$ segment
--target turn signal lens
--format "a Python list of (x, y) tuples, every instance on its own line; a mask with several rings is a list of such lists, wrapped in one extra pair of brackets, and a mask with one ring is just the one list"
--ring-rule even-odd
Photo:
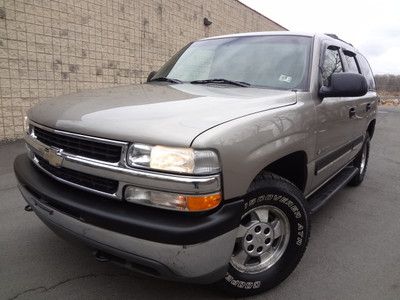
[(222, 194), (219, 193), (210, 195), (202, 196), (186, 196), (186, 201), (188, 210), (191, 211), (199, 211), (208, 210), (217, 207), (220, 203), (222, 199), (221, 200), (221, 195)]
[(183, 211), (203, 211), (212, 209), (218, 206), (222, 199), (221, 194), (217, 193), (205, 195), (186, 195), (174, 193), (158, 191), (140, 188), (132, 186), (128, 186), (125, 190), (125, 199), (126, 201), (145, 205), (158, 207), (168, 209)]

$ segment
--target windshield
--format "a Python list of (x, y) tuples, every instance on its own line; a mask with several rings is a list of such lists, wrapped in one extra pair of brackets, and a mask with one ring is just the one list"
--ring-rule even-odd
[(248, 37), (237, 37), (223, 38), (199, 41), (190, 44), (180, 51), (158, 71), (152, 80), (159, 78), (169, 78), (187, 82), (211, 79), (223, 79), (248, 83), (252, 86), (257, 86), (278, 89), (305, 89), (307, 84), (309, 55), (311, 46), (311, 38), (299, 36), (250, 36)]

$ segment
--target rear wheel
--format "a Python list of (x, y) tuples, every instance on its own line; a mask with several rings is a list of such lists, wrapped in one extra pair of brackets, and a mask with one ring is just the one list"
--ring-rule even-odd
[(220, 284), (226, 292), (234, 296), (247, 296), (256, 294), (272, 288), (288, 277), (298, 264), (306, 248), (309, 236), (310, 227), (308, 213), (305, 207), (305, 202), (303, 194), (298, 188), (288, 181), (271, 173), (267, 173), (259, 177), (253, 182), (237, 234), (234, 250), (231, 258), (228, 272)]
[(357, 155), (352, 164), (359, 169), (357, 173), (352, 179), (349, 183), (349, 185), (353, 186), (357, 186), (361, 184), (364, 179), (367, 169), (368, 162), (369, 158), (370, 142), (370, 138), (368, 133), (366, 133), (366, 136), (364, 141), (363, 146), (359, 153)]

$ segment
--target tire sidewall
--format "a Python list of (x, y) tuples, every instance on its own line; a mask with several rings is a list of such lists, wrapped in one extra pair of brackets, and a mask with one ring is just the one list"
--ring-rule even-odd
[(281, 258), (271, 267), (264, 271), (256, 274), (246, 274), (239, 271), (230, 265), (224, 280), (228, 288), (235, 289), (237, 294), (242, 293), (238, 290), (243, 290), (243, 294), (248, 295), (258, 293), (261, 291), (267, 290), (275, 286), (285, 279), (293, 270), (297, 265), (301, 258), (306, 248), (310, 229), (308, 212), (304, 203), (302, 193), (294, 187), (293, 188), (297, 190), (295, 194), (291, 193), (276, 187), (262, 188), (250, 193), (246, 198), (245, 207), (243, 216), (249, 211), (260, 206), (269, 205), (277, 207), (287, 216), (290, 226), (290, 235), (287, 247)]

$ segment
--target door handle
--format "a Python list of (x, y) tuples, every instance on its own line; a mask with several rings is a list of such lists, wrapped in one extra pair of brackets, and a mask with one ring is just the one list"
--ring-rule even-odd
[(371, 103), (368, 103), (366, 106), (366, 110), (368, 113), (369, 109), (370, 111), (372, 107)]
[(350, 118), (354, 118), (356, 115), (356, 111), (354, 107), (353, 107), (351, 108), (350, 108), (349, 112), (349, 116)]

